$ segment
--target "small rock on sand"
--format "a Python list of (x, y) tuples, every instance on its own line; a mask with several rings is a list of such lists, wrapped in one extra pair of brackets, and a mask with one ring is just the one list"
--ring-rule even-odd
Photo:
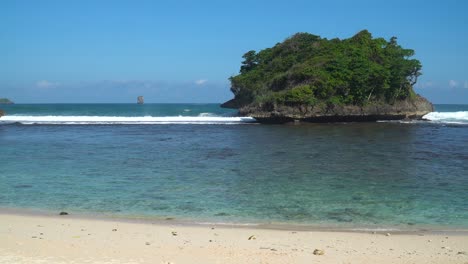
[(145, 245), (149, 246), (151, 244), (148, 242), (146, 242)]
[(257, 238), (253, 235), (249, 237), (248, 240), (254, 240)]
[(386, 236), (391, 236), (391, 234), (390, 233), (386, 233)]
[(313, 252), (314, 255), (324, 255), (325, 253), (325, 251), (320, 249), (315, 249)]
[(116, 229), (112, 229), (113, 232), (116, 232), (118, 230)]
[(173, 236), (177, 236), (178, 235), (176, 231), (173, 231), (171, 232)]
[(62, 216), (65, 215), (69, 215), (69, 213), (63, 211), (58, 214)]

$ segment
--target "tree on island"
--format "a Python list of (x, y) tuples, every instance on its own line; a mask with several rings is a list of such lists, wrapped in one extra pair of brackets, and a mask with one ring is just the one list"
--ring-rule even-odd
[(366, 29), (347, 39), (328, 39), (307, 33), (298, 33), (271, 48), (264, 49), (258, 53), (252, 50), (244, 54), (244, 60), (240, 68), (240, 74), (230, 78), (232, 91), (235, 97), (232, 103), (239, 107), (255, 104), (315, 105), (319, 104), (344, 105), (363, 105), (374, 101), (390, 103), (416, 96), (412, 88), (421, 74), (421, 64), (418, 60), (410, 58), (414, 55), (414, 50), (402, 48), (397, 42), (397, 38), (393, 37), (388, 41), (382, 38), (374, 38)]

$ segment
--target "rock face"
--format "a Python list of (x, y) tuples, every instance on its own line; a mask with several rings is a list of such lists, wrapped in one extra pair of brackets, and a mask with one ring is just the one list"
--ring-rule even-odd
[[(392, 104), (373, 102), (367, 105), (362, 106), (350, 105), (344, 105), (314, 106), (306, 105), (292, 106), (272, 104), (256, 105), (249, 105), (238, 108), (240, 116), (251, 116), (261, 123), (276, 123), (301, 122), (314, 122), (318, 123), (329, 122), (371, 122), (381, 120), (422, 119), (423, 116), (433, 111), (433, 105), (426, 99), (418, 95), (415, 98), (397, 101)], [(234, 101), (228, 101), (221, 107), (232, 108), (237, 108)]]
[(1, 118), (4, 114), (4, 113), (1, 109), (0, 111), (0, 116)]

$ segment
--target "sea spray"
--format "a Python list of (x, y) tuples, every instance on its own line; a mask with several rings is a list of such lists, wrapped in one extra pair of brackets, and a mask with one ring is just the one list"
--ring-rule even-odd
[(453, 123), (464, 124), (468, 124), (468, 111), (459, 111), (455, 112), (432, 112), (424, 116), (423, 118), (434, 122), (443, 123)]

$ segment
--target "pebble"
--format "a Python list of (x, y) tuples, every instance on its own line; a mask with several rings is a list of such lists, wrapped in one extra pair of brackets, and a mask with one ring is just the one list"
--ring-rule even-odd
[(172, 231), (172, 234), (173, 236), (177, 236), (178, 235), (176, 231)]
[(62, 216), (65, 215), (69, 215), (69, 213), (63, 211), (58, 214)]
[(390, 233), (386, 233), (386, 236), (391, 236), (391, 234)]
[(253, 235), (249, 237), (248, 240), (254, 240), (257, 238)]
[(116, 229), (112, 229), (113, 232), (116, 232), (118, 230)]
[(456, 253), (459, 255), (467, 255), (467, 252), (463, 251), (460, 251)]
[(146, 242), (145, 245), (149, 246), (151, 244), (148, 242)]
[(325, 253), (325, 251), (324, 250), (316, 249), (313, 251), (314, 256), (315, 255), (324, 255)]

